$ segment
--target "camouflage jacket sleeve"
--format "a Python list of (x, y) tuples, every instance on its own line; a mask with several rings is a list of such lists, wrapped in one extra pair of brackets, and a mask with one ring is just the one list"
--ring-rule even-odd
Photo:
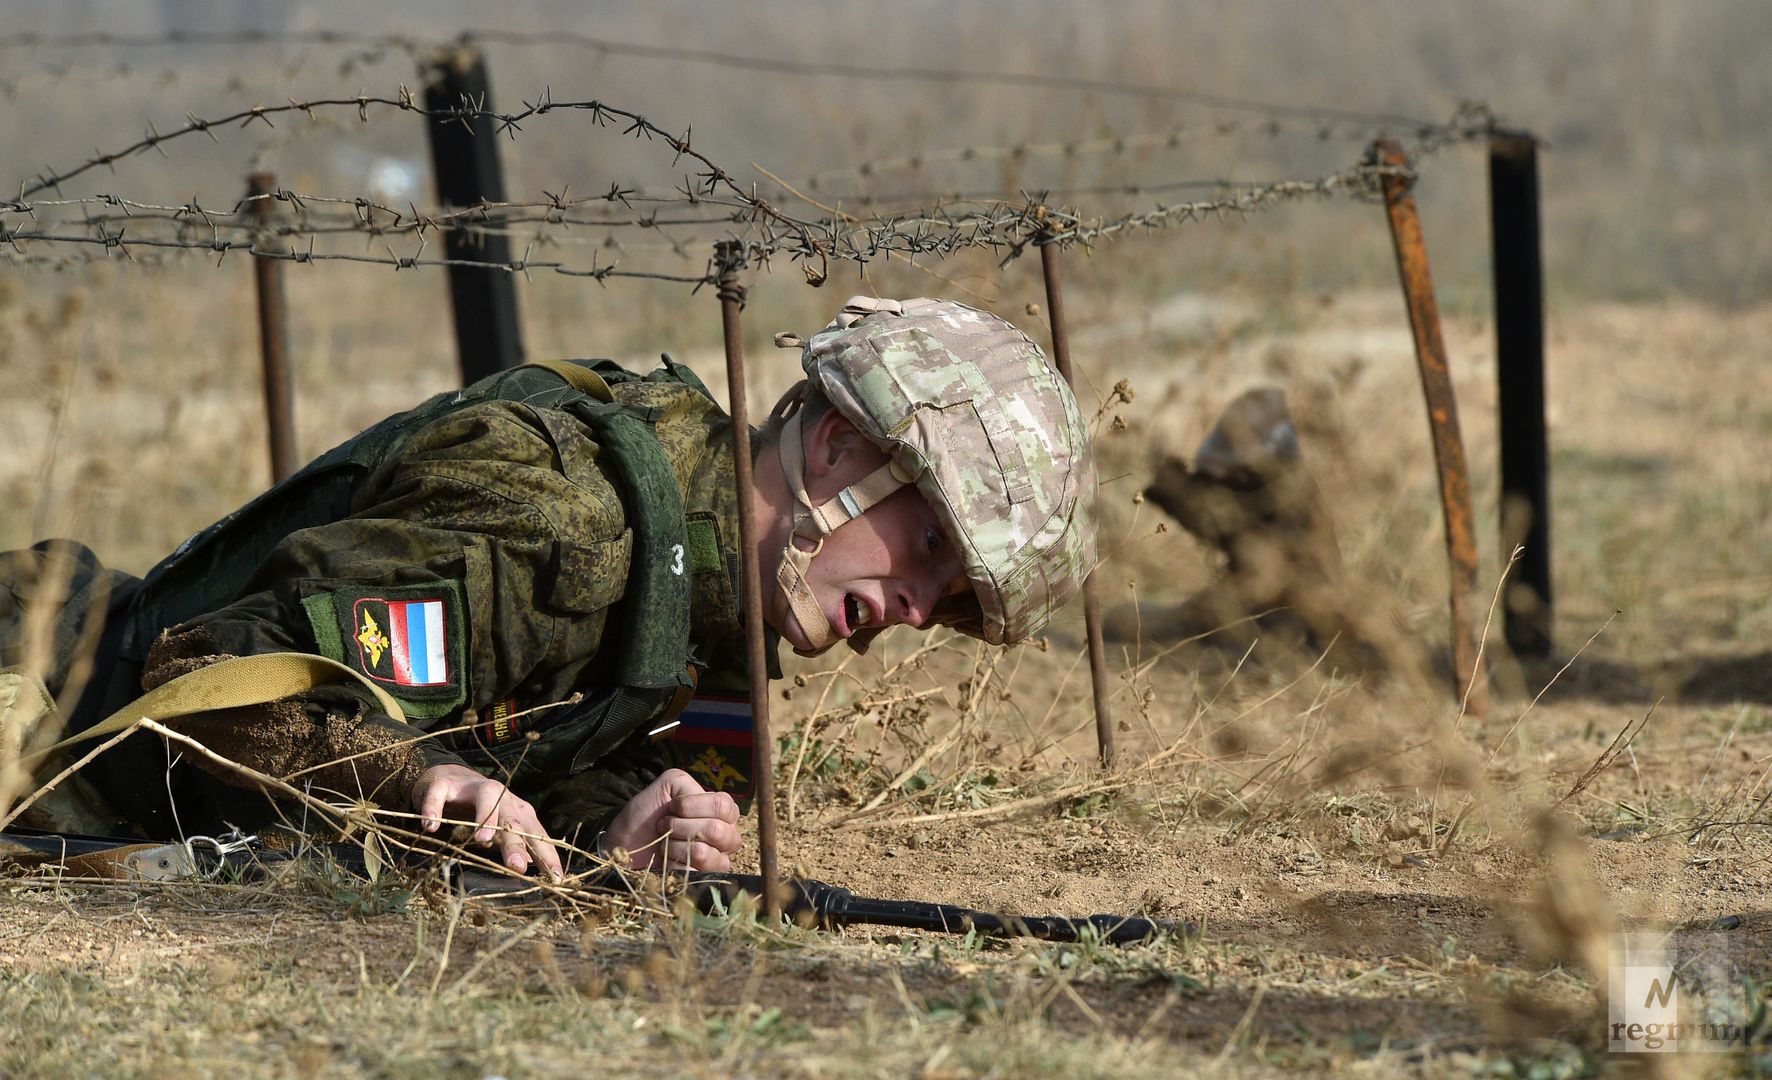
[(565, 699), (596, 656), (606, 608), (624, 591), (630, 540), (618, 495), (597, 466), (597, 446), (582, 426), (564, 413), (499, 400), (463, 409), (422, 428), (367, 479), (349, 518), (291, 534), (260, 566), (234, 603), (173, 629), (150, 656), (143, 682), (154, 683), (210, 658), (290, 649), (321, 652), (356, 668), (399, 700), (410, 722), (402, 725), (379, 713), (368, 693), (352, 688), (315, 691), (305, 701), (232, 714), (204, 733), (228, 756), (280, 776), (361, 754), (344, 765), (312, 772), (316, 788), (380, 794), (378, 802), (403, 804), (420, 771), (434, 764), (463, 760), (422, 735), (458, 725), (463, 714), (513, 695), (537, 703)]

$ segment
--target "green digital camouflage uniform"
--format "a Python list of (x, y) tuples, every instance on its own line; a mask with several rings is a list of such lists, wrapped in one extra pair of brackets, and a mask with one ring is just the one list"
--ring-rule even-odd
[[(602, 824), (670, 761), (669, 751), (708, 787), (745, 796), (751, 764), (737, 597), (736, 502), (726, 420), (687, 370), (668, 363), (644, 380), (604, 367), (614, 392), (533, 368), (504, 373), (374, 426), (183, 546), (139, 583), (115, 580), (82, 550), (72, 553), (78, 603), (64, 605), (56, 633), (58, 662), (86, 638), (106, 585), (113, 586), (92, 667), (106, 676), (73, 709), (77, 731), (118, 709), (138, 692), (227, 656), (315, 651), (351, 666), (398, 699), (410, 723), (395, 724), (364, 691), (346, 683), (268, 705), (183, 718), (179, 723), (217, 751), (267, 774), (403, 806), (423, 768), (458, 761), (508, 781), (557, 837)], [(972, 589), (938, 605), (929, 618), (1000, 645), (1030, 637), (1073, 595), (1094, 566), (1093, 473), (1087, 426), (1069, 389), (1028, 336), (997, 317), (947, 300), (855, 298), (803, 347), (801, 395), (815, 390), (891, 459), (820, 505), (810, 502), (799, 450), (802, 396), (782, 403), (781, 473), (797, 503), (776, 578), (813, 652), (835, 644), (835, 633), (804, 575), (823, 537), (900, 488), (915, 483), (961, 552)], [(169, 765), (166, 745), (139, 737), (95, 763), (91, 773), (122, 814), (155, 834), (249, 822), (266, 811), (263, 797)], [(17, 641), (23, 600), (0, 597), (0, 650)], [(44, 593), (28, 576), (59, 556), (33, 551), (11, 593)], [(848, 643), (862, 649), (879, 627), (862, 627)], [(668, 745), (645, 741), (675, 719)]]
[[(144, 598), (141, 582), (103, 569), (77, 545), (0, 556), (0, 665), (18, 662), (24, 610), (54, 571), (74, 585), (56, 623), (55, 662), (46, 681), (59, 693), (82, 638), (98, 638), (89, 614), (109, 611), (97, 669), (114, 673), (84, 694), (70, 725), (80, 729), (143, 690), (222, 658), (283, 650), (322, 653), (356, 668), (398, 699), (408, 716), (404, 725), (382, 714), (360, 686), (326, 686), (290, 701), (187, 718), (179, 726), (228, 758), (315, 789), (403, 807), (423, 769), (452, 761), (501, 778), (533, 803), (553, 836), (597, 829), (662, 769), (681, 763), (710, 788), (748, 795), (751, 768), (738, 585), (737, 508), (728, 419), (687, 371), (672, 364), (646, 381), (610, 374), (615, 400), (652, 430), (680, 497), (685, 540), (666, 553), (669, 571), (687, 577), (690, 655), (678, 657), (679, 685), (656, 692), (637, 734), (611, 747), (598, 742), (595, 709), (619, 681), (610, 654), (647, 627), (627, 588), (637, 536), (629, 517), (636, 497), (609, 468), (608, 456), (578, 412), (546, 402), (570, 396), (551, 374), (529, 371), (552, 391), (453, 407), (397, 438), (356, 487), (347, 514), (287, 533), (224, 603), (159, 629), (150, 614), (186, 603), (182, 596)], [(94, 763), (88, 773), (124, 824), (157, 835), (264, 821), (270, 808), (262, 796), (219, 781), (239, 778), (168, 766), (164, 743), (138, 735)], [(194, 539), (248, 532), (282, 513), (275, 491)], [(681, 712), (676, 742), (646, 735)], [(177, 568), (148, 581), (178, 583)]]

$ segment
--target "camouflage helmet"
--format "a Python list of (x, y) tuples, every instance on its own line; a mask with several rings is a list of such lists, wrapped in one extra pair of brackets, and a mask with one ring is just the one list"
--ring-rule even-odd
[[(932, 619), (997, 645), (1014, 643), (1036, 634), (1077, 591), (1097, 561), (1093, 504), (1096, 482), (1087, 428), (1071, 390), (1032, 340), (1011, 324), (994, 315), (952, 301), (920, 298), (901, 301), (853, 297), (830, 325), (804, 343), (802, 361), (809, 384), (891, 458), (892, 487), (914, 480), (961, 551), (974, 594), (945, 600)], [(883, 496), (876, 492), (859, 506), (848, 504), (855, 514)]]

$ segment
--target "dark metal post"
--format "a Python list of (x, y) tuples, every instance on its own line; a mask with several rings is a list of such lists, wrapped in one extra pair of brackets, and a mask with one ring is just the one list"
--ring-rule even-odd
[[(484, 54), (466, 43), (431, 60), (425, 69), (425, 106), (432, 114), (427, 127), (439, 200), (444, 206), (460, 209), (505, 201), (506, 193), (497, 145), (496, 122), (483, 116), (451, 116), (452, 109), (484, 114), (493, 108)], [(462, 377), (466, 383), (524, 363), (514, 275), (509, 271), (480, 267), (450, 266), (449, 283)], [(507, 236), (452, 229), (445, 236), (447, 258), (494, 263), (510, 263), (510, 245)]]
[[(1449, 563), (1452, 656), (1456, 691), (1474, 716), (1483, 717), (1487, 710), (1486, 682), (1478, 646), (1472, 601), (1477, 586), (1478, 562), (1469, 471), (1459, 424), (1457, 409), (1419, 215), (1409, 191), (1413, 181), (1403, 176), (1385, 176), (1382, 184), (1402, 288), (1405, 295), (1425, 398), (1439, 479)], [(1404, 169), (1409, 162), (1397, 140), (1379, 139), (1373, 146), (1381, 164)]]
[(1503, 595), (1505, 640), (1516, 655), (1545, 656), (1551, 651), (1553, 617), (1550, 562), (1549, 458), (1545, 408), (1543, 284), (1536, 140), (1529, 133), (1501, 132), (1491, 135), (1489, 158), (1497, 359), (1501, 502), (1500, 538), (1503, 552), (1523, 547), (1518, 566)]
[[(1108, 679), (1098, 597), (1093, 572), (1085, 579), (1082, 590), (1100, 761), (1104, 768), (1111, 767), (1115, 756), (1115, 739), (1108, 699)], [(1041, 260), (1053, 346), (1053, 357), (1059, 372), (1074, 389), (1075, 383), (1071, 369), (1067, 330), (1062, 296), (1058, 246), (1050, 242), (1040, 244)]]
[(746, 294), (738, 279), (745, 264), (744, 246), (738, 241), (717, 242), (714, 261), (719, 270), (718, 285), (726, 358), (736, 484), (738, 491), (742, 601), (754, 732), (753, 768), (761, 877), (765, 883), (764, 912), (773, 921), (782, 911), (779, 885), (772, 745), (768, 713), (769, 701), (760, 571), (755, 558), (755, 545), (759, 527), (751, 497), (753, 490), (751, 445), (740, 320)]
[[(275, 258), (258, 257), (253, 260), (255, 277), (272, 479), (273, 484), (293, 474), (298, 467), (294, 432), (292, 376), (288, 361), (287, 307), (283, 278), (283, 261)], [(276, 191), (276, 178), (269, 172), (256, 172), (247, 177), (249, 196), (265, 196)], [(262, 225), (268, 225), (272, 216), (273, 199), (259, 198), (250, 207), (250, 215)], [(255, 245), (263, 246), (269, 243), (268, 228), (255, 240)]]

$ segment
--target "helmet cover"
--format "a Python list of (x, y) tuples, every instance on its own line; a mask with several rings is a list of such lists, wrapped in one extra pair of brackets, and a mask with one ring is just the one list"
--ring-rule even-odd
[(1097, 562), (1093, 508), (1096, 480), (1087, 428), (1071, 390), (1032, 340), (1009, 322), (954, 301), (921, 298), (900, 301), (854, 297), (832, 323), (805, 343), (801, 360), (808, 379), (860, 432), (887, 452), (902, 474), (912, 476), (961, 553), (975, 593), (960, 604), (945, 602), (933, 619), (990, 642), (1007, 645), (1034, 635), (1074, 595)]

